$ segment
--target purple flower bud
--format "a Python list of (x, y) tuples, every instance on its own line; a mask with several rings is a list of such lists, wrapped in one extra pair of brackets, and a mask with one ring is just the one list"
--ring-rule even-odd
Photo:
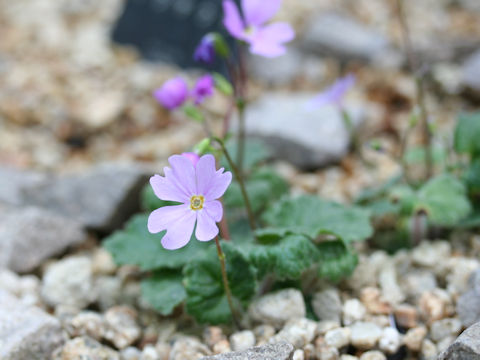
[(164, 83), (162, 87), (154, 91), (153, 95), (155, 98), (161, 105), (170, 110), (173, 110), (181, 106), (186, 100), (188, 96), (188, 88), (187, 84), (184, 79), (179, 76)]
[(194, 99), (194, 103), (197, 105), (201, 104), (206, 98), (212, 96), (214, 92), (215, 83), (213, 78), (211, 75), (207, 74), (198, 79), (192, 91), (192, 95)]
[(215, 60), (215, 38), (210, 34), (206, 34), (201, 40), (194, 53), (194, 60), (199, 63), (212, 64)]
[(191, 161), (194, 166), (196, 166), (197, 163), (200, 158), (200, 157), (197, 153), (191, 152), (185, 152), (181, 154), (181, 155), (187, 158)]

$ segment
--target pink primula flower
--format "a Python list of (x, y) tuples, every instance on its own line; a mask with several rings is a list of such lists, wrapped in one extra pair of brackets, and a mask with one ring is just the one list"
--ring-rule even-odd
[(204, 102), (205, 99), (213, 95), (215, 86), (215, 82), (213, 77), (209, 74), (207, 74), (198, 79), (192, 91), (192, 96), (194, 100), (195, 105), (198, 105)]
[(231, 172), (224, 172), (223, 168), (216, 170), (215, 165), (215, 158), (211, 155), (203, 155), (195, 165), (188, 157), (180, 155), (173, 155), (168, 160), (172, 168), (164, 167), (165, 176), (155, 175), (150, 179), (150, 183), (157, 197), (166, 201), (173, 201), (183, 203), (179, 205), (166, 206), (153, 211), (150, 215), (148, 221), (148, 229), (152, 234), (167, 230), (161, 241), (163, 247), (170, 250), (178, 249), (186, 245), (190, 239), (196, 223), (195, 237), (200, 241), (209, 241), (216, 237), (219, 231), (216, 223), (222, 219), (223, 213), (222, 203), (216, 199), (221, 197), (231, 183), (232, 177)]
[(173, 110), (183, 105), (183, 103), (187, 100), (188, 96), (188, 86), (185, 80), (180, 77), (176, 77), (165, 82), (162, 87), (154, 91), (153, 95), (158, 102), (166, 108), (170, 110)]
[(271, 58), (283, 55), (286, 51), (284, 43), (291, 41), (295, 36), (294, 30), (289, 24), (281, 22), (265, 25), (278, 11), (281, 5), (281, 0), (241, 0), (243, 18), (238, 8), (233, 0), (223, 0), (224, 18), (223, 22), (229, 33), (234, 37), (250, 44), (250, 49), (251, 53)]
[(355, 84), (356, 80), (354, 74), (349, 74), (345, 76), (336, 80), (334, 84), (333, 84), (317, 96), (310, 102), (309, 107), (313, 109), (322, 107), (326, 105), (333, 105), (338, 107), (342, 107), (343, 100), (346, 94)]

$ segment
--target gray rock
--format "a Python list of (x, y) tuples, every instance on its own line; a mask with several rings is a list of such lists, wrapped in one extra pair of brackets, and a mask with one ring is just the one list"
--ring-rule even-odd
[(137, 166), (128, 166), (108, 164), (96, 167), (84, 174), (66, 176), (52, 179), (48, 182), (35, 187), (28, 188), (23, 191), (25, 203), (43, 207), (80, 222), (87, 228), (103, 231), (111, 231), (118, 227), (134, 212), (138, 209), (138, 202), (140, 190), (146, 182), (147, 176), (144, 168)]
[(70, 246), (78, 244), (86, 239), (86, 233), (83, 232), (81, 225), (71, 218), (67, 218), (35, 207), (28, 207), (14, 210), (1, 218), (0, 225), (0, 267), (6, 267), (18, 272), (25, 272), (33, 270), (37, 267), (45, 260), (52, 256), (60, 253)]
[(366, 61), (373, 61), (393, 51), (388, 40), (385, 36), (374, 29), (366, 26), (345, 15), (338, 13), (323, 13), (312, 17), (307, 25), (303, 41), (303, 46), (309, 51), (322, 55), (333, 56), (345, 60), (355, 59)]
[(285, 343), (277, 343), (275, 344), (270, 344), (258, 347), (254, 347), (250, 349), (240, 352), (234, 352), (212, 356), (205, 357), (200, 360), (290, 360), (292, 357), (294, 352), (294, 348), (291, 344)]
[(458, 316), (464, 327), (468, 327), (480, 321), (480, 293), (475, 289), (473, 289), (468, 291), (462, 295), (458, 298), (456, 308)]
[(319, 320), (328, 320), (341, 322), (342, 304), (338, 290), (334, 288), (329, 288), (315, 293), (312, 302), (313, 311)]
[(77, 256), (64, 259), (48, 267), (44, 276), (41, 290), (41, 294), (46, 303), (52, 306), (65, 305), (76, 307), (81, 309), (85, 307), (96, 299), (96, 295), (93, 291), (91, 264), (91, 260), (87, 257), (83, 256)]
[(120, 360), (120, 355), (115, 351), (101, 344), (95, 340), (85, 336), (83, 337), (79, 337), (69, 340), (64, 346), (56, 355), (55, 359), (64, 360), (92, 359), (99, 360)]
[(33, 188), (45, 183), (47, 180), (47, 175), (37, 172), (21, 170), (9, 167), (2, 167), (0, 169), (0, 203), (11, 205), (18, 206), (23, 204), (23, 191), (29, 188)]
[(270, 324), (279, 328), (283, 326), (288, 320), (293, 319), (304, 318), (306, 314), (306, 309), (302, 293), (298, 290), (294, 289), (286, 289), (274, 293), (268, 294), (253, 302), (249, 308), (249, 313), (253, 320), (263, 323)]
[(471, 326), (462, 333), (455, 341), (452, 345), (451, 345), (439, 356), (439, 360), (480, 360), (480, 322)]
[[(320, 167), (338, 161), (347, 154), (350, 144), (350, 135), (344, 124), (339, 110), (331, 106), (327, 106), (313, 110), (308, 109), (309, 102), (314, 98), (316, 94), (297, 94), (271, 93), (262, 97), (248, 107), (246, 115), (246, 130), (249, 135), (262, 139), (273, 151), (273, 155), (277, 158), (289, 161), (298, 167), (310, 169)], [(360, 107), (346, 106), (354, 124), (358, 125), (362, 120), (363, 116)]]
[(463, 84), (477, 95), (480, 95), (480, 49), (479, 49), (466, 59), (462, 66), (462, 80)]
[(27, 307), (20, 304), (18, 299), (0, 289), (0, 358), (3, 360), (16, 360), (31, 359), (46, 360), (50, 359), (53, 351), (65, 341), (59, 321), (36, 307)]
[(297, 49), (291, 48), (285, 55), (272, 59), (259, 56), (251, 56), (249, 63), (249, 66), (254, 79), (259, 80), (270, 85), (285, 85), (290, 83), (302, 73), (302, 62), (303, 54)]

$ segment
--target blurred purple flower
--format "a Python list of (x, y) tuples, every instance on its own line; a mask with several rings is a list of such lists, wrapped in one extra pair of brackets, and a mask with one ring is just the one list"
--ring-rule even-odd
[(207, 74), (198, 79), (192, 91), (192, 95), (194, 100), (195, 105), (199, 105), (208, 97), (212, 96), (214, 92), (215, 82), (213, 77), (209, 74)]
[(164, 83), (162, 87), (154, 91), (153, 95), (155, 98), (161, 105), (170, 110), (173, 110), (181, 106), (186, 100), (188, 96), (188, 88), (187, 84), (184, 79), (179, 76)]
[(186, 153), (182, 153), (181, 155), (187, 158), (191, 161), (194, 166), (196, 166), (197, 163), (200, 158), (198, 154), (193, 152), (184, 152)]
[(161, 241), (163, 247), (170, 250), (178, 249), (184, 246), (189, 242), (196, 223), (195, 237), (200, 241), (210, 241), (219, 233), (216, 223), (222, 219), (223, 213), (222, 204), (217, 199), (222, 196), (232, 181), (232, 174), (221, 169), (217, 171), (215, 167), (215, 158), (209, 154), (201, 157), (195, 166), (186, 156), (173, 155), (168, 160), (172, 168), (164, 167), (165, 176), (155, 175), (150, 178), (150, 183), (157, 197), (166, 201), (175, 201), (183, 204), (162, 207), (152, 212), (148, 219), (148, 229), (152, 234), (167, 230)]
[(268, 25), (263, 25), (277, 13), (281, 5), (281, 0), (241, 0), (243, 19), (237, 6), (233, 0), (223, 0), (224, 17), (223, 22), (229, 33), (234, 37), (250, 44), (250, 51), (251, 53), (271, 58), (283, 55), (286, 51), (284, 43), (291, 41), (295, 36), (294, 30), (288, 23), (279, 22)]
[(327, 105), (334, 105), (340, 107), (342, 104), (343, 99), (348, 90), (350, 90), (354, 85), (356, 80), (354, 74), (349, 74), (344, 77), (337, 79), (336, 82), (314, 98), (309, 104), (309, 108), (318, 108)]
[(212, 64), (215, 60), (215, 40), (213, 34), (206, 34), (201, 40), (194, 53), (194, 61), (207, 64)]

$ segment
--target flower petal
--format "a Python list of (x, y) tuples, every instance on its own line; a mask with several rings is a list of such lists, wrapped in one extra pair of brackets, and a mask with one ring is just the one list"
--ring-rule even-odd
[(224, 0), (223, 3), (224, 16), (223, 23), (226, 28), (231, 35), (239, 39), (243, 39), (243, 34), (245, 27), (244, 23), (242, 19), (238, 8), (236, 4), (231, 0)]
[(166, 108), (170, 110), (173, 110), (179, 107), (186, 101), (188, 94), (188, 86), (184, 79), (180, 77), (176, 77), (165, 82), (162, 87), (154, 91), (153, 95), (158, 102)]
[(251, 46), (250, 51), (255, 54), (271, 58), (283, 55), (286, 51), (286, 49), (283, 45), (283, 43), (293, 40), (295, 33), (291, 26), (286, 23), (275, 23), (261, 28), (250, 41)]
[(195, 234), (196, 238), (200, 241), (207, 241), (211, 240), (218, 235), (219, 231), (215, 220), (211, 217), (209, 215), (205, 210), (201, 210), (197, 212), (197, 224)]
[(251, 25), (255, 26), (259, 26), (263, 24), (270, 19), (277, 13), (280, 8), (282, 0), (242, 0), (242, 8), (245, 18), (247, 26)]
[(169, 201), (184, 202), (188, 202), (190, 197), (185, 191), (178, 187), (176, 182), (173, 182), (171, 177), (169, 178), (158, 175), (155, 175), (150, 178), (150, 183), (156, 196), (162, 200)]
[(203, 155), (197, 163), (195, 170), (196, 170), (196, 174), (197, 188), (198, 194), (205, 195), (209, 188), (210, 183), (212, 182), (215, 177), (216, 173), (216, 169), (215, 160), (214, 156), (210, 154), (205, 154), (207, 155)]
[(216, 171), (209, 184), (205, 191), (204, 196), (206, 201), (211, 201), (215, 200), (219, 198), (223, 195), (230, 184), (232, 180), (232, 173), (228, 171), (224, 173), (224, 169), (222, 167), (220, 170)]
[(171, 166), (171, 170), (165, 167), (165, 176), (175, 183), (176, 182), (177, 186), (185, 192), (189, 197), (195, 194), (197, 194), (197, 190), (195, 176), (195, 168), (193, 164), (187, 157), (180, 155), (171, 155), (168, 160)]
[(223, 207), (221, 202), (217, 200), (213, 201), (209, 201), (204, 204), (203, 210), (207, 212), (207, 213), (211, 218), (217, 222), (220, 222), (223, 216)]
[(164, 230), (168, 230), (171, 226), (187, 215), (192, 212), (188, 204), (184, 204), (180, 205), (166, 206), (155, 210), (151, 213), (149, 217), (147, 226), (150, 233), (157, 233)]

